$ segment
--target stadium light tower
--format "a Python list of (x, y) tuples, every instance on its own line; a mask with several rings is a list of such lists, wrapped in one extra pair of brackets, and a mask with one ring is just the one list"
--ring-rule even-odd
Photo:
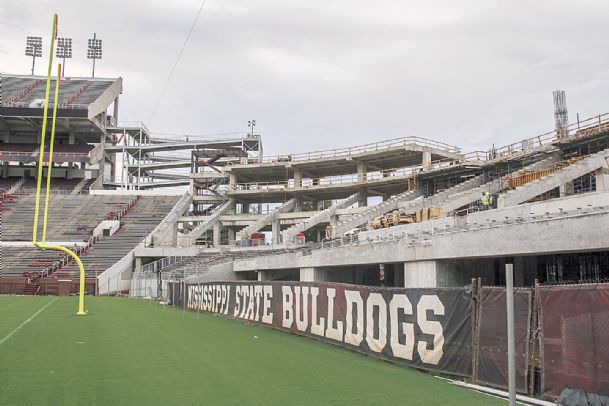
[(254, 128), (256, 125), (256, 121), (254, 120), (249, 120), (248, 123), (248, 127), (252, 128), (251, 129), (251, 136), (255, 135), (254, 134)]
[(35, 61), (36, 57), (42, 57), (42, 38), (40, 37), (28, 36), (26, 42), (26, 46), (25, 55), (33, 57), (32, 65), (32, 69), (31, 74), (34, 75)]
[(57, 46), (56, 51), (56, 57), (63, 59), (62, 68), (62, 76), (65, 77), (65, 64), (66, 66), (65, 60), (72, 58), (72, 38), (58, 38)]
[(95, 63), (97, 59), (102, 59), (102, 40), (96, 38), (96, 33), (94, 33), (93, 38), (88, 40), (88, 44), (87, 57), (89, 59), (93, 59), (93, 64), (92, 77), (95, 77)]

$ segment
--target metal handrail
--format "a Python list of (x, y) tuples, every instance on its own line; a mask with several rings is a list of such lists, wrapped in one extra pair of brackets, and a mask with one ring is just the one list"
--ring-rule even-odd
[[(3, 102), (1, 107), (18, 108), (43, 108), (43, 106), (39, 107), (36, 106), (34, 107), (31, 106), (32, 102), (12, 102)], [(88, 110), (89, 105), (85, 104), (59, 104), (58, 109)], [(53, 108), (54, 106), (53, 102), (48, 104), (49, 108)]]
[[(557, 141), (576, 139), (585, 136), (589, 136), (588, 132), (595, 129), (602, 130), (607, 130), (609, 126), (609, 113), (605, 113), (597, 116), (573, 123), (566, 127), (558, 130), (553, 130), (537, 136), (526, 139), (500, 147), (494, 148), (484, 151), (479, 150), (466, 153), (464, 156), (465, 161), (470, 161), (474, 160), (483, 161), (488, 161), (519, 153), (529, 152), (536, 149), (550, 145)], [(573, 135), (558, 137), (559, 133), (572, 133)]]
[(350, 147), (293, 154), (285, 154), (266, 157), (256, 163), (274, 163), (281, 162), (304, 161), (329, 158), (348, 157), (362, 153), (379, 151), (397, 147), (401, 147), (413, 144), (420, 146), (437, 148), (455, 154), (460, 154), (460, 148), (446, 143), (415, 136), (408, 136), (387, 140)]
[[(40, 153), (39, 151), (6, 151), (0, 150), (0, 155), (14, 156), (19, 157), (39, 157)], [(63, 158), (78, 158), (89, 157), (89, 153), (67, 152), (53, 152), (54, 159)], [(45, 152), (44, 157), (48, 158), (50, 152)]]
[[(444, 235), (459, 232), (464, 232), (503, 227), (519, 224), (532, 223), (543, 221), (548, 221), (579, 217), (587, 215), (608, 214), (609, 210), (606, 207), (600, 206), (596, 208), (579, 210), (574, 213), (573, 211), (552, 213), (524, 218), (515, 217), (506, 219), (502, 221), (493, 221), (487, 224), (480, 225), (474, 224), (457, 225), (456, 219), (467, 217), (457, 215), (430, 220), (420, 223), (417, 231), (408, 233), (402, 230), (398, 233), (393, 230), (389, 234), (382, 236), (378, 236), (374, 239), (359, 240), (357, 234), (324, 239), (321, 245), (321, 249), (331, 249), (376, 242), (397, 241), (405, 239), (412, 239), (414, 244), (428, 242), (430, 237), (437, 235)], [(429, 224), (429, 230), (425, 231), (421, 229), (421, 224), (425, 223)], [(453, 224), (448, 223), (448, 218), (454, 218)]]

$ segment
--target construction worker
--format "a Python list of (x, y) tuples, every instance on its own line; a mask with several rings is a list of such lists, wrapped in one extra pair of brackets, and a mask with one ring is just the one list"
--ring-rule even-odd
[(493, 199), (489, 192), (483, 192), (482, 194), (481, 201), (483, 210), (489, 209), (492, 205), (493, 203)]

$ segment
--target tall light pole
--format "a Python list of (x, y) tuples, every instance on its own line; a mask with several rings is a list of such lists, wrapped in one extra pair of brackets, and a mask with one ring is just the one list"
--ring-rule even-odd
[(93, 59), (93, 64), (92, 77), (95, 77), (95, 63), (97, 59), (102, 59), (102, 40), (96, 38), (96, 33), (94, 33), (93, 39), (88, 39), (88, 43), (87, 58), (89, 59)]
[(25, 56), (32, 56), (32, 66), (31, 75), (34, 75), (35, 61), (36, 57), (42, 57), (42, 38), (40, 37), (28, 36), (26, 41), (26, 45)]
[(58, 38), (57, 46), (56, 51), (56, 58), (63, 58), (62, 69), (62, 76), (65, 77), (65, 68), (66, 64), (64, 60), (72, 58), (72, 38)]
[(256, 121), (254, 120), (249, 120), (248, 123), (248, 127), (250, 127), (251, 131), (251, 136), (255, 135), (254, 134), (254, 128), (256, 125)]

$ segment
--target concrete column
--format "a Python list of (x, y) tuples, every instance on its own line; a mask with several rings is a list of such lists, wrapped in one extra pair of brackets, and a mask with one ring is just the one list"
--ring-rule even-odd
[(358, 199), (358, 207), (363, 207), (367, 206), (367, 194), (365, 191), (361, 191), (360, 196)]
[(114, 119), (118, 122), (119, 106), (119, 97), (117, 96), (114, 101), (113, 114)]
[(431, 168), (431, 152), (424, 151), (422, 157), (422, 165), (424, 170), (432, 169)]
[(323, 269), (311, 267), (304, 268), (300, 268), (300, 281), (314, 282), (315, 281), (319, 282), (326, 281), (326, 273)]
[(599, 191), (609, 191), (609, 169), (607, 168), (603, 168), (598, 170), (595, 174), (596, 182), (596, 190)]
[(235, 190), (235, 186), (237, 182), (237, 178), (235, 173), (231, 172), (229, 172), (229, 189), (231, 190)]
[(271, 280), (271, 272), (269, 271), (258, 271), (258, 281), (266, 281)]
[(280, 243), (280, 230), (281, 232), (280, 225), (280, 221), (281, 220), (277, 219), (272, 221), (271, 225), (272, 231), (272, 242), (275, 246), (276, 245)]
[(559, 196), (562, 197), (566, 196), (567, 194), (567, 183), (566, 183), (559, 185)]
[(234, 227), (229, 227), (231, 228), (227, 228), (229, 245), (232, 245), (235, 241), (235, 235), (236, 235)]
[(68, 143), (71, 145), (75, 144), (75, 133), (72, 131), (70, 131), (69, 136)]
[(135, 260), (135, 271), (139, 270), (139, 269), (142, 265), (142, 258), (140, 257), (136, 257)]
[(332, 217), (331, 215), (329, 222), (330, 222), (330, 226), (332, 231), (332, 235), (327, 237), (336, 237), (335, 232), (337, 225), (338, 221), (338, 217), (334, 215)]
[(411, 288), (431, 288), (438, 287), (437, 278), (437, 263), (433, 260), (428, 260), (424, 261), (404, 262), (404, 287)]
[(222, 225), (220, 221), (217, 221), (213, 226), (213, 243), (214, 247), (219, 247), (221, 242), (221, 237)]
[(361, 183), (366, 181), (367, 179), (367, 165), (364, 163), (358, 163), (357, 166), (358, 182), (360, 182)]
[(294, 212), (301, 212), (302, 210), (302, 203), (301, 199), (296, 199), (296, 201), (294, 207)]
[(298, 188), (302, 186), (302, 169), (298, 168), (294, 168), (294, 185), (297, 189)]

